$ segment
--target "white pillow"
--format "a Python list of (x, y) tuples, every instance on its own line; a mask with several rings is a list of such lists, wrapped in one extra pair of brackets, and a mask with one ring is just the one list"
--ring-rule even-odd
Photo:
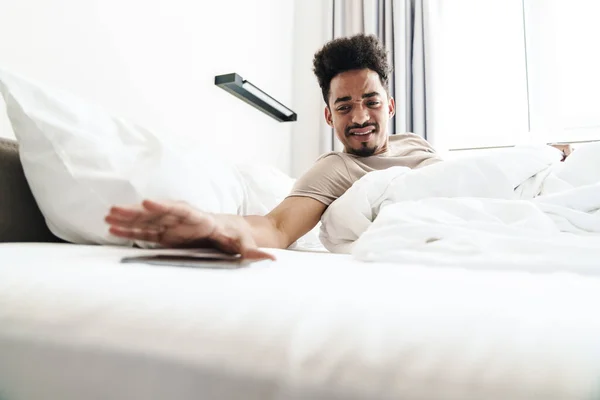
[(556, 175), (561, 179), (575, 187), (594, 184), (600, 181), (600, 142), (592, 142), (578, 145), (575, 151), (572, 152), (563, 163), (563, 167)]
[[(245, 192), (246, 196), (242, 211), (243, 215), (263, 215), (267, 214), (286, 198), (291, 191), (295, 182), (294, 179), (275, 168), (267, 165), (255, 164), (238, 164), (237, 166), (245, 187)], [(314, 228), (288, 247), (288, 249), (318, 251), (326, 251), (319, 238), (320, 226), (320, 221)]]
[(239, 163), (236, 166), (244, 184), (245, 196), (245, 201), (241, 211), (243, 215), (266, 215), (284, 200), (286, 196), (290, 193), (295, 182), (295, 180), (278, 169), (274, 167), (267, 165), (255, 163)]
[(51, 231), (57, 236), (69, 242), (85, 244), (109, 244), (130, 245), (134, 243), (110, 235), (104, 220), (110, 206), (117, 204), (135, 204), (146, 198), (161, 200), (184, 200), (200, 209), (211, 212), (240, 213), (244, 200), (244, 189), (239, 175), (234, 166), (203, 155), (199, 157), (187, 152), (182, 153), (154, 133), (127, 121), (110, 115), (98, 107), (94, 107), (71, 95), (41, 86), (32, 82), (0, 70), (0, 91), (3, 95), (7, 106), (7, 113), (20, 146), (21, 161), (30, 187)]

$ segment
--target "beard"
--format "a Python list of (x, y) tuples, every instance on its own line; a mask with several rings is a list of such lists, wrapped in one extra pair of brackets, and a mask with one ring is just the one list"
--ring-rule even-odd
[(372, 156), (376, 152), (377, 148), (376, 146), (371, 146), (370, 148), (367, 142), (361, 144), (361, 148), (357, 149), (353, 148), (348, 148), (347, 151), (348, 153), (361, 157), (367, 157)]
[[(361, 147), (357, 149), (349, 147), (345, 150), (350, 154), (352, 154), (361, 157), (368, 157), (373, 155), (377, 150), (377, 146), (369, 146), (368, 142), (361, 143)], [(379, 127), (377, 123), (370, 123), (366, 123), (362, 125), (355, 124), (357, 125), (348, 126), (345, 130), (345, 135), (348, 139), (352, 134), (349, 132), (353, 129), (359, 129), (366, 128), (372, 126), (374, 129), (373, 134), (377, 134), (379, 130)]]

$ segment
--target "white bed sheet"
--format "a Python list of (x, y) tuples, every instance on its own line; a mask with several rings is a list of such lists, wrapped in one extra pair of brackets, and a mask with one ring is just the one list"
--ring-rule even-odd
[(277, 250), (278, 262), (260, 262), (247, 269), (221, 271), (118, 263), (120, 257), (152, 251), (109, 247), (41, 244), (0, 244), (0, 398), (13, 400), (62, 399), (371, 399), (600, 399), (600, 278), (566, 273), (538, 273), (450, 268), (359, 262), (349, 256)]

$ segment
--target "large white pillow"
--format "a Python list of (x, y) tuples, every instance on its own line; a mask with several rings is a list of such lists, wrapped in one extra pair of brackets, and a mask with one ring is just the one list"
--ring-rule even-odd
[[(284, 200), (291, 191), (296, 180), (273, 167), (256, 163), (254, 164), (238, 164), (237, 167), (244, 183), (245, 191), (245, 201), (242, 210), (243, 215), (264, 215), (268, 213)], [(300, 238), (289, 247), (291, 249), (313, 251), (326, 251), (319, 238), (320, 226), (320, 221), (313, 229)]]
[(145, 198), (186, 201), (200, 209), (211, 212), (240, 213), (244, 200), (244, 186), (235, 167), (205, 154), (199, 157), (188, 152), (181, 152), (152, 132), (118, 117), (112, 116), (100, 108), (89, 104), (69, 94), (42, 86), (4, 71), (0, 70), (0, 90), (6, 102), (8, 116), (20, 145), (20, 155), (27, 180), (50, 229), (57, 236), (72, 243), (133, 245), (132, 242), (109, 235), (104, 218), (111, 205), (138, 203)]

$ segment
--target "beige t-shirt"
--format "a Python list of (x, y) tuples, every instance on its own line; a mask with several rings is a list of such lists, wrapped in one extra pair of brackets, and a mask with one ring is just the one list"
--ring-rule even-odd
[(367, 157), (363, 157), (341, 152), (330, 152), (320, 157), (309, 171), (298, 179), (288, 197), (297, 196), (312, 198), (328, 206), (351, 187), (353, 183), (369, 172), (376, 170), (381, 170), (396, 166), (403, 166), (411, 168), (420, 168), (442, 160), (427, 141), (413, 133), (390, 135), (388, 150), (383, 154)]

